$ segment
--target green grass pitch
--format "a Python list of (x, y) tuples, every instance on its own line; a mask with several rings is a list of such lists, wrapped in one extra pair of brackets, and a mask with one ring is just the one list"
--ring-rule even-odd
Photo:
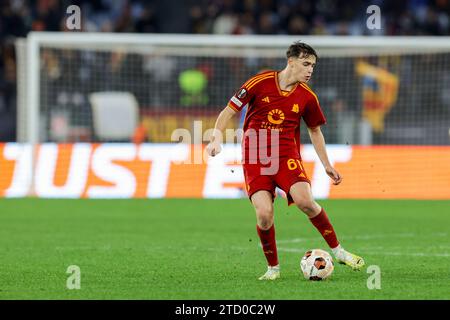
[[(342, 265), (336, 265), (331, 279), (319, 282), (306, 281), (300, 274), (299, 259), (308, 248), (329, 248), (303, 213), (293, 206), (288, 207), (284, 199), (275, 200), (275, 218), (279, 255), (282, 271), (280, 279), (274, 282), (263, 282), (256, 280), (266, 270), (265, 261), (256, 233), (254, 212), (248, 199), (232, 200), (165, 199), (151, 200), (62, 200), (16, 199), (0, 200), (0, 299), (257, 299), (450, 299), (450, 201), (338, 200), (318, 201), (325, 208), (344, 247), (364, 257), (367, 265), (378, 265), (381, 271), (381, 289), (368, 290), (367, 280), (371, 275), (365, 271), (355, 272)], [(81, 271), (81, 290), (66, 289), (69, 265), (78, 265)]]

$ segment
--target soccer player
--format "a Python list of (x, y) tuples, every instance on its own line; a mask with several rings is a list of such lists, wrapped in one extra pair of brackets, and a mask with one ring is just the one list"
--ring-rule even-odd
[(242, 143), (243, 161), (243, 168), (248, 196), (256, 212), (257, 223), (256, 227), (268, 265), (267, 272), (258, 279), (263, 280), (274, 280), (280, 277), (280, 272), (275, 235), (273, 202), (275, 195), (275, 188), (279, 187), (287, 194), (288, 205), (294, 204), (307, 215), (329, 246), (337, 261), (350, 267), (354, 270), (360, 270), (365, 264), (362, 258), (345, 250), (339, 243), (334, 229), (325, 211), (313, 198), (309, 180), (303, 167), (300, 152), (300, 119), (304, 118), (311, 141), (328, 175), (336, 186), (341, 183), (342, 177), (330, 163), (325, 146), (325, 142), (320, 126), (326, 123), (317, 96), (307, 85), (312, 75), (317, 59), (317, 54), (311, 46), (301, 42), (295, 42), (287, 50), (287, 65), (283, 70), (262, 72), (246, 81), (231, 99), (218, 116), (210, 142), (206, 148), (209, 155), (214, 156), (220, 152), (223, 133), (229, 120), (246, 105), (248, 106), (244, 124), (244, 134)]

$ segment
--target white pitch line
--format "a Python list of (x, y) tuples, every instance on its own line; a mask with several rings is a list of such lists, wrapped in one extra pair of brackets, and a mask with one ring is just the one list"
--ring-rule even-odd
[[(410, 233), (403, 233), (399, 234), (387, 234), (367, 235), (347, 236), (343, 236), (339, 239), (346, 240), (365, 240), (376, 239), (383, 238), (381, 239), (390, 238), (410, 238), (418, 236), (416, 235), (418, 234)], [(316, 237), (302, 238), (298, 238), (277, 240), (277, 243), (297, 243), (314, 240), (315, 240), (321, 237), (318, 236)], [(445, 233), (435, 233), (437, 234), (433, 234), (433, 236), (438, 237), (445, 237), (448, 235)]]
[[(384, 251), (376, 252), (366, 251), (367, 254), (372, 255), (372, 254), (377, 255), (385, 255), (406, 256), (423, 256), (444, 257), (450, 257), (450, 254), (446, 253), (424, 253), (420, 252), (414, 253), (398, 252), (394, 252)], [(277, 247), (278, 251), (286, 252), (299, 253), (305, 253), (307, 249), (297, 248), (291, 248)]]
[[(412, 233), (404, 233), (402, 234), (387, 234), (369, 235), (347, 236), (340, 237), (341, 239), (346, 240), (366, 240), (382, 238), (406, 238), (413, 237), (416, 235)], [(317, 236), (317, 237), (309, 238), (296, 238), (292, 239), (278, 240), (277, 243), (296, 243), (314, 240), (321, 237)]]
[(440, 253), (442, 254), (436, 253), (420, 253), (422, 252), (415, 253), (411, 253), (393, 252), (370, 252), (370, 254), (388, 255), (401, 256), (414, 256), (427, 257), (431, 256), (436, 257), (450, 257), (450, 254), (446, 253)]
[[(369, 248), (368, 251), (364, 250), (360, 250), (369, 255), (384, 255), (403, 256), (407, 256), (430, 257), (442, 257), (446, 258), (450, 257), (450, 253), (428, 253), (418, 252), (414, 253), (404, 252), (380, 251), (372, 251), (371, 252)], [(306, 252), (309, 248), (293, 248), (279, 247), (276, 249), (280, 252), (298, 253), (302, 254)], [(243, 247), (233, 246), (229, 249), (241, 251), (246, 250), (254, 250), (248, 247)], [(217, 248), (202, 248), (210, 251), (217, 251)]]

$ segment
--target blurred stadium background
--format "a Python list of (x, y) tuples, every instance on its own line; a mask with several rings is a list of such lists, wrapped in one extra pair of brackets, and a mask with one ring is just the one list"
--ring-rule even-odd
[[(0, 141), (22, 143), (0, 145), (0, 166), (4, 167), (0, 182), (0, 193), (6, 196), (129, 197), (242, 197), (242, 173), (239, 166), (231, 167), (213, 187), (207, 163), (198, 166), (180, 165), (174, 162), (191, 159), (186, 146), (174, 146), (171, 136), (176, 128), (186, 128), (194, 135), (194, 120), (201, 121), (202, 132), (213, 127), (216, 116), (237, 88), (250, 76), (266, 68), (281, 69), (285, 65), (284, 51), (289, 44), (300, 39), (316, 47), (320, 57), (311, 85), (318, 95), (328, 120), (324, 130), (327, 143), (336, 146), (332, 153), (347, 178), (346, 186), (339, 189), (329, 185), (322, 171), (314, 169), (314, 153), (306, 144), (304, 153), (308, 171), (316, 183), (315, 195), (321, 198), (450, 198), (449, 146), (450, 142), (450, 90), (449, 1), (296, 1), (292, 0), (268, 1), (106, 1), (37, 1), (11, 0), (2, 2), (0, 13), (1, 58), (0, 65)], [(81, 10), (81, 32), (67, 30), (67, 10), (70, 5), (78, 5)], [(381, 7), (381, 29), (368, 30), (366, 7), (375, 3)], [(216, 171), (225, 171), (228, 162), (237, 159), (239, 152), (237, 144), (228, 146), (231, 154), (209, 165)], [(153, 143), (148, 145), (97, 145), (108, 142)], [(166, 160), (152, 163), (155, 152), (167, 155)], [(302, 130), (302, 141), (308, 145), (307, 131)], [(243, 114), (229, 128), (240, 126)], [(421, 180), (430, 186), (425, 191), (421, 186)], [(120, 167), (114, 161), (124, 161)]]
[[(448, 273), (450, 174), (450, 0), (413, 0), (409, 1), (245, 0), (94, 0), (90, 1), (6, 0), (0, 3), (0, 186), (1, 298), (82, 299), (124, 298), (163, 299), (410, 299), (448, 299)], [(366, 272), (357, 274), (337, 266), (332, 281), (311, 286), (300, 282), (298, 260), (308, 248), (324, 248), (324, 241), (297, 210), (278, 198), (275, 202), (280, 257), (285, 267), (282, 281), (269, 288), (254, 280), (265, 268), (255, 232), (253, 210), (244, 192), (238, 140), (225, 146), (223, 153), (211, 160), (201, 162), (207, 130), (212, 127), (219, 112), (244, 81), (264, 68), (283, 69), (285, 49), (295, 40), (303, 40), (317, 49), (320, 58), (310, 85), (317, 94), (329, 123), (323, 128), (331, 160), (345, 178), (341, 186), (330, 185), (303, 127), (301, 140), (304, 165), (312, 181), (314, 196), (325, 206), (346, 247), (382, 269), (383, 290), (368, 290)], [(83, 272), (81, 290), (66, 290), (66, 266), (78, 264)], [(73, 4), (81, 8), (81, 30), (68, 30), (66, 9)], [(381, 7), (381, 29), (368, 30), (366, 23), (368, 5)], [(195, 140), (179, 142), (174, 129), (183, 129)], [(244, 113), (230, 124), (230, 129), (241, 126)], [(86, 200), (78, 198), (124, 198), (128, 200)], [(59, 201), (35, 198), (64, 198)], [(237, 198), (224, 200), (204, 198)]]

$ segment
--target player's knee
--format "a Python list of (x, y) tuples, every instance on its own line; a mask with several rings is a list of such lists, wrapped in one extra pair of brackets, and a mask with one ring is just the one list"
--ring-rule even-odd
[(259, 216), (257, 220), (258, 220), (257, 223), (260, 229), (265, 230), (267, 230), (271, 228), (273, 224), (273, 217), (265, 216)]
[(262, 229), (264, 230), (268, 229), (272, 226), (273, 222), (273, 207), (271, 206), (262, 206), (256, 208), (258, 226)]
[(262, 205), (257, 205), (255, 208), (256, 212), (258, 216), (272, 216), (273, 214), (273, 208), (272, 204), (264, 204)]
[(316, 206), (314, 202), (314, 201), (305, 200), (297, 203), (296, 204), (299, 209), (303, 212), (309, 216), (313, 216), (317, 210), (316, 211)]

